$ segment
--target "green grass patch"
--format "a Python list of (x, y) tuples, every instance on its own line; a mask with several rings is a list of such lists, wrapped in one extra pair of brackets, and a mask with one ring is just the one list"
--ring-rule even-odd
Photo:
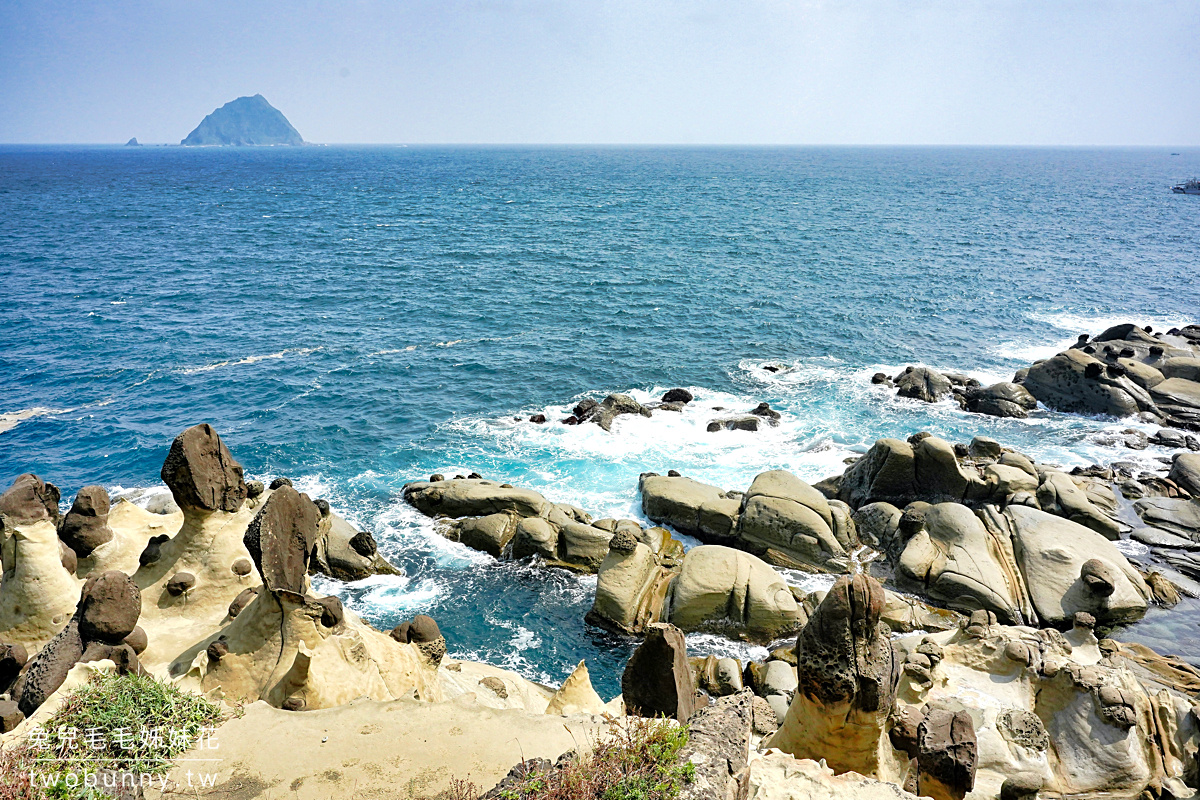
[[(679, 757), (688, 740), (687, 727), (670, 725), (666, 721), (627, 717), (611, 721), (608, 732), (597, 740), (588, 754), (557, 768), (531, 774), (519, 783), (505, 788), (499, 794), (501, 800), (640, 800), (673, 800), (694, 777), (694, 764)], [(449, 800), (477, 800), (481, 793), (472, 783), (458, 779), (444, 795)]]
[(70, 693), (56, 713), (20, 747), (0, 752), (0, 776), (13, 790), (0, 789), (0, 800), (71, 800), (101, 796), (84, 786), (83, 776), (104, 771), (158, 776), (168, 772), (173, 759), (194, 746), (203, 734), (219, 725), (223, 718), (218, 705), (148, 676), (97, 673), (86, 683)]

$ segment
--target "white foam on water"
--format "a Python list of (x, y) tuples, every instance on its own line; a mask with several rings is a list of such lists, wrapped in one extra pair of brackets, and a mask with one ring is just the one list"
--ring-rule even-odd
[(685, 637), (686, 644), (689, 656), (704, 656), (713, 655), (719, 658), (732, 658), (739, 659), (744, 663), (752, 660), (762, 661), (769, 657), (769, 648), (760, 645), (736, 641), (712, 633), (688, 633)]
[(192, 374), (205, 372), (225, 367), (239, 366), (252, 364), (267, 360), (274, 360), (281, 359), (288, 355), (307, 355), (322, 350), (322, 347), (314, 347), (310, 348), (292, 348), (269, 354), (250, 356), (236, 360), (227, 360), (199, 366), (181, 368), (177, 371), (183, 374)]
[(74, 409), (54, 409), (41, 406), (12, 412), (0, 413), (0, 434), (13, 429), (23, 421), (41, 416), (52, 415), (69, 412)]
[(776, 571), (780, 574), (788, 585), (801, 590), (806, 594), (811, 594), (815, 592), (828, 592), (839, 576), (830, 574), (818, 573), (813, 573), (797, 570), (775, 567)]
[(1097, 335), (1114, 326), (1130, 323), (1143, 327), (1150, 326), (1157, 331), (1165, 331), (1175, 327), (1181, 328), (1190, 324), (1195, 324), (1197, 320), (1156, 314), (1093, 314), (1073, 312), (1033, 312), (1026, 315), (1029, 319), (1051, 325), (1061, 330), (1070, 331), (1077, 335), (1085, 333), (1091, 336)]
[(1130, 539), (1121, 539), (1113, 542), (1115, 547), (1128, 558), (1135, 558), (1148, 556), (1150, 553), (1150, 548), (1146, 545), (1140, 542)]

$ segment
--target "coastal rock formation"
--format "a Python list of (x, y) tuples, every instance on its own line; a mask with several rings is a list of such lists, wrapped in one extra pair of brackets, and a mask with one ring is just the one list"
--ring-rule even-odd
[(887, 629), (879, 619), (884, 606), (884, 591), (875, 579), (860, 574), (841, 578), (835, 583), (798, 636), (796, 647), (798, 687), (783, 723), (767, 744), (799, 758), (824, 759), (835, 772), (856, 772), (895, 781), (902, 777), (905, 762), (895, 754), (884, 731), (895, 695), (899, 663), (895, 660)]
[(302, 137), (281, 113), (267, 102), (261, 94), (238, 98), (225, 104), (208, 115), (180, 144), (187, 146), (216, 145), (304, 145)]
[(448, 538), (497, 557), (524, 558), (537, 555), (550, 564), (584, 572), (595, 572), (608, 554), (610, 541), (618, 527), (627, 528), (635, 538), (657, 547), (662, 536), (653, 529), (644, 532), (635, 522), (604, 520), (593, 523), (591, 516), (582, 510), (566, 504), (553, 504), (539, 493), (477, 478), (422, 481), (405, 484), (403, 498), (424, 514), (437, 518), (440, 532)]
[(651, 473), (643, 474), (639, 481), (643, 512), (653, 521), (668, 524), (707, 543), (730, 546), (745, 550), (773, 564), (792, 567), (800, 565), (836, 572), (846, 571), (850, 562), (849, 555), (860, 545), (849, 507), (830, 501), (814, 488), (785, 470), (775, 470), (759, 474), (745, 493), (729, 492), (683, 477), (666, 477)]
[(245, 608), (223, 628), (184, 652), (172, 665), (170, 673), (206, 692), (218, 690), (227, 698), (253, 701), (260, 699), (287, 710), (317, 709), (340, 705), (362, 695), (381, 700), (415, 696), (427, 700), (440, 699), (436, 662), (414, 642), (403, 643), (364, 624), (335, 598), (317, 598), (308, 594), (308, 560), (319, 535), (321, 512), (308, 497), (283, 484), (272, 492), (247, 529), (244, 543), (265, 583)]
[(65, 544), (73, 550), (79, 558), (86, 558), (98, 547), (112, 540), (114, 535), (108, 524), (110, 502), (106, 490), (100, 486), (88, 486), (79, 490), (70, 509), (64, 518), (58, 530), (58, 534)]
[[(22, 645), (28, 652), (34, 652), (61, 631), (75, 611), (80, 583), (64, 564), (64, 553), (73, 553), (59, 540), (55, 526), (58, 491), (31, 475), (22, 475), (0, 498), (3, 515), (0, 519), (0, 561), (4, 567), (0, 580), (0, 642)], [(53, 515), (46, 504), (52, 503)]]
[(399, 575), (403, 573), (379, 553), (376, 541), (370, 532), (358, 530), (346, 520), (330, 510), (328, 504), (319, 504), (322, 516), (318, 537), (313, 549), (309, 566), (310, 572), (318, 572), (341, 581), (356, 581), (375, 575)]
[(632, 655), (622, 675), (622, 696), (629, 714), (648, 717), (667, 716), (685, 723), (697, 708), (697, 699), (687, 658), (686, 646), (682, 632), (672, 625), (656, 623), (648, 627), (645, 638)]
[(56, 525), (59, 521), (60, 515), (59, 507), (60, 493), (57, 487), (44, 481), (30, 472), (17, 477), (14, 482), (0, 497), (0, 523), (7, 527), (11, 525), (26, 525), (48, 520)]
[(114, 571), (90, 578), (83, 587), (77, 609), (65, 628), (52, 639), (24, 666), (13, 688), (12, 694), (22, 714), (28, 717), (61, 685), (75, 664), (106, 659), (113, 661), (121, 671), (140, 671), (140, 666), (133, 648), (123, 640), (135, 630), (141, 608), (141, 599), (137, 586), (128, 575)]

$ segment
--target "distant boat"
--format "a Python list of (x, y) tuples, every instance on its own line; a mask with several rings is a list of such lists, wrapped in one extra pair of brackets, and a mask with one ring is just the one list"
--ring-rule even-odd
[(1175, 193), (1193, 195), (1200, 195), (1200, 179), (1192, 178), (1181, 184), (1172, 187), (1172, 191)]

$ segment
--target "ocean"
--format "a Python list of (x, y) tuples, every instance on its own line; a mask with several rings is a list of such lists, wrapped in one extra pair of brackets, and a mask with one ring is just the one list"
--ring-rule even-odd
[[(367, 530), (407, 576), (318, 585), (382, 628), (421, 612), (436, 617), (454, 655), (485, 660), (556, 685), (584, 658), (601, 695), (614, 696), (632, 644), (584, 625), (596, 578), (494, 560), (434, 535), (431, 524), (399, 500), (402, 484), (435, 473), (481, 473), (608, 516), (640, 518), (637, 475), (674, 469), (702, 481), (743, 490), (758, 472), (783, 467), (812, 482), (834, 473), (878, 438), (926, 430), (955, 442), (980, 434), (1064, 467), (1128, 459), (1154, 468), (1169, 451), (1124, 449), (1111, 433), (1140, 423), (1039, 411), (1026, 420), (997, 419), (897, 398), (868, 381), (873, 373), (921, 363), (994, 382), (1088, 334), (1127, 320), (1160, 327), (1200, 322), (1200, 198), (1172, 194), (1169, 186), (1200, 170), (1200, 150), (979, 148), (324, 147), (250, 149), (2, 146), (0, 150), (0, 372), (0, 484), (28, 470), (62, 487), (65, 503), (84, 485), (100, 483), (116, 494), (154, 485), (172, 437), (193, 423), (211, 422), (252, 478), (286, 476)], [(624, 391), (646, 401), (677, 385), (696, 393), (685, 413), (619, 418), (613, 430), (556, 424), (580, 398)], [(1194, 604), (1168, 613), (1157, 609), (1123, 635), (1200, 662)], [(713, 406), (745, 411), (764, 400), (784, 415), (780, 426), (765, 431), (707, 433)], [(764, 650), (710, 636), (691, 636), (692, 652), (763, 656)], [(546, 426), (520, 421), (545, 412)]]

